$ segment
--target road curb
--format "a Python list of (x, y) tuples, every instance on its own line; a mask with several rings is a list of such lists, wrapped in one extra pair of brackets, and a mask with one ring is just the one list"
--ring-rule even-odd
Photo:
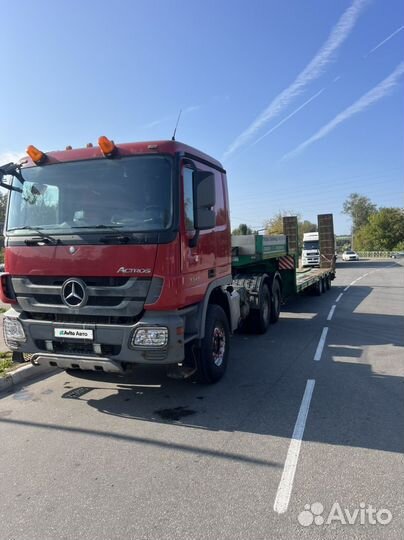
[(0, 379), (0, 392), (11, 389), (16, 386), (26, 382), (33, 379), (40, 377), (42, 375), (46, 375), (57, 371), (57, 369), (53, 367), (47, 366), (35, 366), (31, 364), (23, 365), (12, 372), (8, 374), (3, 378)]

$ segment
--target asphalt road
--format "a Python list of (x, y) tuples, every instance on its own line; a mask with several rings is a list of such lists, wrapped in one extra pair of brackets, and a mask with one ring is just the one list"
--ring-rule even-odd
[(157, 539), (381, 538), (402, 539), (404, 527), (403, 491), (404, 409), (404, 270), (400, 262), (389, 261), (340, 263), (332, 289), (320, 297), (301, 297), (285, 305), (281, 319), (265, 336), (235, 336), (232, 340), (231, 365), (223, 382), (209, 387), (167, 379), (160, 370), (140, 371), (130, 379), (100, 375), (95, 381), (72, 376), (63, 372), (32, 384), (0, 399), (0, 540), (96, 539)]

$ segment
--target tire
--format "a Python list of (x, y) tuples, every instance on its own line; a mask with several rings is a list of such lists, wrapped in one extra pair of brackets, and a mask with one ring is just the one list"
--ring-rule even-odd
[(279, 320), (281, 305), (282, 298), (280, 285), (278, 279), (274, 279), (272, 287), (271, 305), (270, 322), (275, 324)]
[(12, 358), (13, 362), (18, 363), (23, 363), (26, 361), (22, 352), (13, 351), (12, 354)]
[(317, 296), (322, 296), (320, 295), (324, 292), (323, 289), (323, 280), (321, 279), (319, 279), (317, 283), (314, 286), (314, 294)]
[(325, 277), (325, 282), (326, 290), (330, 290), (331, 288), (331, 279), (330, 275), (327, 275), (326, 279)]
[(268, 285), (264, 284), (261, 289), (259, 299), (259, 308), (251, 311), (250, 318), (250, 327), (252, 332), (256, 334), (265, 334), (270, 324), (271, 318), (271, 297)]
[(202, 340), (201, 347), (196, 359), (196, 377), (198, 381), (204, 384), (210, 384), (215, 383), (222, 378), (227, 368), (229, 352), (230, 338), (229, 326), (226, 314), (220, 306), (212, 304), (208, 306), (206, 317), (205, 330), (205, 335)]

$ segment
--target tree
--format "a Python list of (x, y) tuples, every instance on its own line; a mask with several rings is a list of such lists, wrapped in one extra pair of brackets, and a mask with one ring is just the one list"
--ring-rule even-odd
[(265, 223), (266, 234), (282, 234), (283, 232), (283, 217), (287, 215), (294, 215), (287, 212), (284, 212), (280, 211), (268, 220)]
[[(266, 234), (283, 234), (283, 217), (297, 214), (293, 212), (279, 211), (274, 217), (268, 220), (265, 224)], [(303, 234), (309, 232), (317, 232), (317, 225), (307, 220), (302, 220), (300, 215), (297, 213), (298, 221), (298, 233), (300, 245), (302, 242)]]
[(301, 234), (301, 236), (302, 238), (304, 233), (312, 232), (316, 232), (318, 229), (317, 225), (307, 220), (303, 220), (305, 221), (299, 222), (299, 231)]
[(0, 223), (3, 224), (4, 224), (5, 220), (6, 208), (7, 204), (8, 194), (6, 193), (0, 193)]
[(368, 223), (357, 231), (356, 238), (356, 247), (358, 250), (371, 251), (385, 251), (400, 250), (400, 245), (402, 245), (404, 237), (404, 209), (398, 208), (380, 208), (377, 212), (370, 215)]
[(233, 235), (246, 235), (253, 234), (253, 233), (252, 229), (245, 224), (241, 224), (237, 227), (239, 228), (234, 229), (232, 232)]
[(368, 197), (355, 193), (351, 193), (343, 204), (343, 213), (351, 217), (352, 223), (352, 232), (354, 233), (367, 224), (370, 216), (376, 212), (377, 208)]

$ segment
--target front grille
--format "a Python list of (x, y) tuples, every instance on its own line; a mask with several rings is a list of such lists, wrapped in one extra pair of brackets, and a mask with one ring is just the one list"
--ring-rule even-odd
[(62, 300), (63, 283), (71, 277), (33, 276), (28, 277), (12, 277), (12, 283), (18, 303), (26, 314), (30, 314), (31, 318), (56, 322), (89, 322), (110, 324), (114, 322), (122, 324), (131, 324), (140, 317), (152, 282), (151, 278), (119, 277), (83, 277), (77, 278), (85, 284), (87, 296), (87, 301), (83, 307), (68, 307)]
[[(53, 348), (52, 352), (62, 354), (73, 354), (94, 356), (95, 354), (92, 343), (76, 342), (60, 341), (54, 340), (52, 342)], [(101, 356), (105, 356), (107, 357), (120, 355), (121, 349), (121, 345), (101, 344)], [(35, 340), (35, 343), (38, 349), (45, 352), (50, 352), (45, 343), (45, 340)]]
[(41, 313), (34, 312), (30, 313), (26, 313), (28, 319), (42, 321), (66, 323), (91, 324), (114, 324), (133, 325), (141, 319), (141, 314), (135, 317), (100, 316), (84, 315), (63, 314), (51, 313)]

